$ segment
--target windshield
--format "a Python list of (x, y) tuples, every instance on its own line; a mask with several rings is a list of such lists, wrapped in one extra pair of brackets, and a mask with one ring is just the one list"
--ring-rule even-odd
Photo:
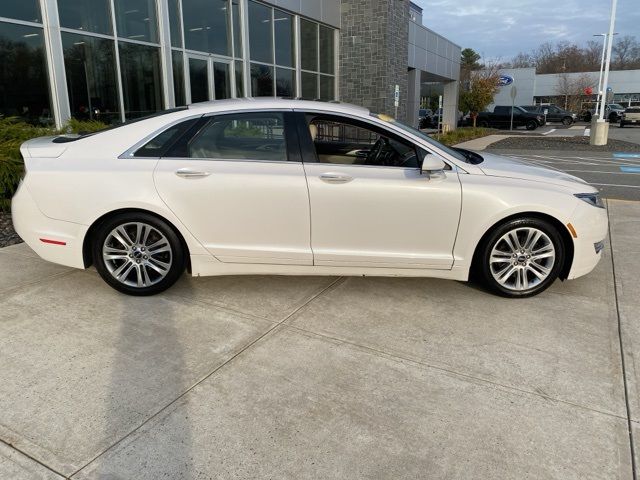
[(612, 109), (617, 110), (625, 110), (623, 109), (625, 108), (618, 104), (611, 104), (608, 106)]
[(422, 132), (395, 119), (387, 115), (381, 114), (371, 113), (372, 116), (387, 123), (391, 124), (409, 133), (419, 137), (419, 138), (445, 152), (455, 158), (466, 163), (472, 163), (464, 154), (442, 144)]

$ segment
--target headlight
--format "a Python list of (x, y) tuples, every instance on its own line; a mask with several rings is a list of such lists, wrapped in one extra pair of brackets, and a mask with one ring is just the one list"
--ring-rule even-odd
[(584, 193), (580, 194), (575, 194), (576, 197), (595, 207), (601, 208), (605, 208), (601, 197), (599, 193)]

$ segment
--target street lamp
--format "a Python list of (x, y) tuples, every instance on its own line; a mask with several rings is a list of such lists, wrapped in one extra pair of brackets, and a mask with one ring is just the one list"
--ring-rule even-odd
[[(603, 43), (601, 59), (599, 75), (595, 113), (599, 112), (599, 106), (601, 101), (602, 95), (602, 79), (606, 48), (607, 44), (607, 39), (608, 33), (602, 33), (600, 34), (594, 34), (593, 36), (603, 36)], [(612, 34), (617, 36), (617, 32)]]
[[(607, 88), (608, 84), (613, 38), (615, 22), (615, 17), (617, 4), (617, 0), (612, 0), (610, 22), (608, 35), (606, 38), (606, 43), (607, 47), (602, 86), (603, 90)], [(604, 122), (605, 104), (601, 99), (599, 107), (600, 109), (598, 122)]]
[[(606, 90), (608, 85), (610, 65), (614, 31), (617, 0), (611, 0), (611, 13), (609, 26), (609, 30), (605, 37), (606, 55), (604, 62), (604, 68), (599, 90)], [(605, 102), (600, 94), (599, 112), (596, 123), (592, 121), (590, 135), (590, 145), (606, 145), (608, 140), (608, 133), (609, 125), (604, 118), (605, 114)]]

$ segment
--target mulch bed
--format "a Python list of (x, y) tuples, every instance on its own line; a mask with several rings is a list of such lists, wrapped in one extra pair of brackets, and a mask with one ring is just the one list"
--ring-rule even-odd
[(11, 218), (11, 214), (7, 213), (0, 212), (0, 248), (15, 244), (22, 242), (22, 240), (17, 234), (14, 230)]
[(501, 149), (508, 150), (530, 149), (533, 150), (557, 150), (580, 151), (603, 152), (640, 152), (640, 145), (633, 143), (619, 140), (609, 139), (607, 145), (599, 146), (593, 146), (589, 145), (589, 137), (580, 136), (572, 137), (523, 136), (507, 138), (491, 144), (487, 149), (496, 150)]

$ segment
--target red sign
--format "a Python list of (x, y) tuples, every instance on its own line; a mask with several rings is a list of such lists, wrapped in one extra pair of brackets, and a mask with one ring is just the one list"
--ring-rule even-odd
[(592, 95), (593, 91), (594, 90), (590, 87), (586, 87), (584, 90), (585, 95)]

